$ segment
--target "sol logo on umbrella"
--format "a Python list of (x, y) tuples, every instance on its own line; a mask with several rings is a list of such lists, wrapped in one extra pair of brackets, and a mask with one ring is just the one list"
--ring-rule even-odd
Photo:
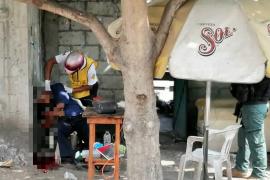
[(199, 47), (198, 53), (203, 56), (208, 56), (212, 55), (215, 51), (216, 49), (216, 45), (221, 43), (223, 40), (233, 36), (233, 34), (236, 30), (236, 28), (232, 28), (232, 31), (230, 27), (221, 28), (217, 28), (215, 29), (211, 27), (204, 27), (201, 31), (201, 35), (202, 39), (207, 43), (203, 44), (200, 44)]

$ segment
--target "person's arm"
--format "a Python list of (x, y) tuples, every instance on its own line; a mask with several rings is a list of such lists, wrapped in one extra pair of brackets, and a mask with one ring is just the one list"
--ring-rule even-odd
[(51, 58), (47, 61), (47, 62), (45, 66), (45, 80), (50, 80), (51, 79), (51, 75), (52, 69), (55, 63), (56, 65), (57, 63), (57, 62), (55, 58), (55, 57)]
[(46, 64), (45, 67), (45, 76), (44, 74), (45, 78), (45, 91), (51, 91), (50, 85), (51, 73), (52, 69), (55, 63), (56, 65), (57, 63), (57, 62), (55, 58), (54, 57), (50, 59), (49, 59)]
[(45, 89), (46, 91), (50, 91), (50, 84), (51, 74), (54, 64), (64, 63), (64, 62), (66, 58), (70, 52), (69, 51), (64, 53), (51, 58), (46, 62), (45, 69)]
[(89, 85), (85, 85), (77, 88), (73, 88), (72, 91), (72, 93), (80, 92), (83, 91), (90, 90), (91, 87)]

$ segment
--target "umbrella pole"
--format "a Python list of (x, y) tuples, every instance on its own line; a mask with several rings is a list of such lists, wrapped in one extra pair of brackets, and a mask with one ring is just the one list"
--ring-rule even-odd
[(204, 134), (203, 151), (203, 180), (208, 180), (208, 134), (209, 120), (210, 108), (211, 90), (211, 81), (207, 81), (206, 86), (206, 97), (204, 119)]

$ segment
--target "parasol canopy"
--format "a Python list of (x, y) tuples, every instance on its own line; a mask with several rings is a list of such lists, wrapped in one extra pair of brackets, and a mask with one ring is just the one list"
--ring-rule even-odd
[(174, 47), (172, 51), (169, 66), (170, 72), (173, 77), (181, 79), (189, 79), (205, 81), (231, 82), (250, 83), (258, 82), (263, 78), (265, 70), (265, 63), (266, 59), (262, 50), (254, 30), (249, 24), (247, 16), (245, 15), (236, 1), (232, 0), (198, 0), (195, 4), (190, 12), (182, 30), (177, 39)]

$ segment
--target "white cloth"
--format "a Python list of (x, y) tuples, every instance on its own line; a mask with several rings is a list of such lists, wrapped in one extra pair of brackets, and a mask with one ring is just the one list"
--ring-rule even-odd
[(265, 66), (264, 63), (266, 59), (264, 56), (257, 39), (256, 35), (253, 30), (249, 25), (246, 17), (237, 3), (233, 0), (198, 0), (191, 11), (181, 33), (178, 37), (170, 58), (169, 69), (173, 77), (181, 79), (189, 79), (205, 81), (232, 82), (251, 83), (260, 81), (264, 75)]
[(67, 57), (71, 52), (72, 51), (67, 51), (63, 53), (55, 56), (56, 61), (59, 65), (60, 64), (64, 63)]
[(64, 85), (64, 89), (65, 89), (67, 93), (71, 94), (73, 92), (72, 88), (65, 86)]
[(73, 100), (77, 102), (80, 107), (84, 110), (86, 109), (86, 105), (85, 107), (80, 100), (75, 98), (72, 98)]
[(250, 23), (257, 34), (261, 47), (265, 55), (268, 60), (267, 62), (266, 75), (268, 77), (270, 77), (270, 26), (270, 9), (269, 11), (270, 5), (270, 1), (268, 0), (261, 0), (257, 1), (253, 0), (253, 1), (242, 0), (238, 0), (239, 3), (243, 10), (246, 14), (250, 22)]
[(50, 84), (50, 80), (45, 80), (45, 91), (51, 91)]
[(96, 72), (94, 64), (92, 64), (89, 69), (88, 72), (88, 85), (94, 85), (98, 80), (96, 73)]
[[(98, 80), (96, 73), (96, 72), (94, 64), (92, 64), (89, 69), (88, 72), (88, 85), (94, 85)], [(57, 63), (60, 64), (64, 64), (65, 61), (67, 57), (71, 52), (72, 51), (67, 51), (63, 53), (56, 56), (55, 57)]]

